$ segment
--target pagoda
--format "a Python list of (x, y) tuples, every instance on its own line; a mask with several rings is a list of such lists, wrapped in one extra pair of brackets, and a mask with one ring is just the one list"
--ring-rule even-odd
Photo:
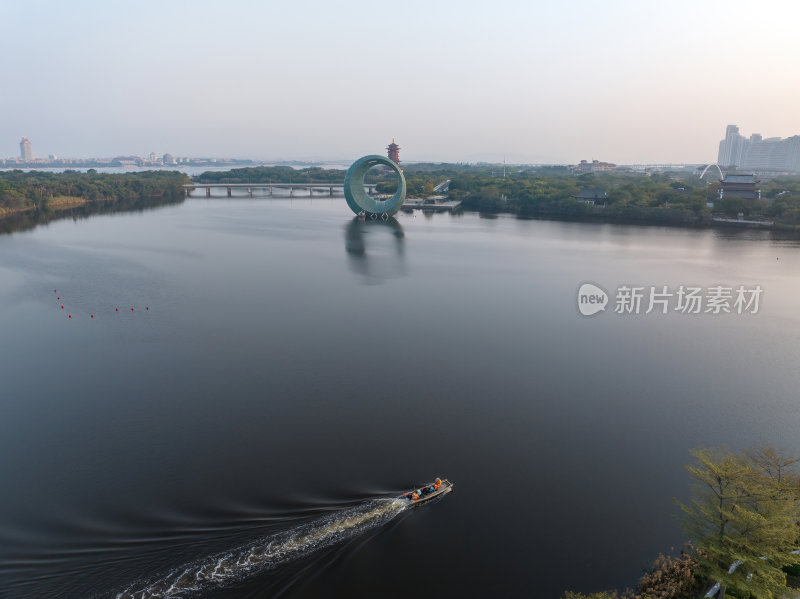
[(387, 147), (388, 154), (388, 158), (394, 162), (399, 165), (400, 162), (399, 157), (399, 151), (400, 147), (396, 143), (393, 137), (392, 143)]

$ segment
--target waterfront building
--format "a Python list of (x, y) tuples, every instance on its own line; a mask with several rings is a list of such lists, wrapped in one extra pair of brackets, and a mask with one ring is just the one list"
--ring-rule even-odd
[(396, 144), (394, 138), (387, 148), (388, 153), (387, 154), (388, 158), (394, 162), (399, 165), (400, 163), (399, 157), (399, 153), (400, 147)]
[(725, 138), (720, 142), (719, 147), (717, 164), (723, 167), (734, 167), (757, 171), (800, 172), (800, 136), (796, 135), (785, 139), (775, 137), (764, 139), (760, 134), (754, 133), (748, 139), (739, 133), (739, 128), (734, 125), (727, 125)]
[(758, 182), (753, 174), (726, 174), (720, 183), (719, 198), (722, 199), (729, 197), (748, 199), (752, 200), (761, 198), (761, 191), (757, 186)]
[(572, 196), (578, 201), (587, 204), (596, 205), (598, 204), (604, 206), (608, 199), (607, 193), (604, 189), (592, 188), (583, 188), (576, 196)]
[(33, 160), (32, 145), (28, 137), (22, 137), (20, 144), (20, 155), (21, 159), (25, 162), (29, 162)]

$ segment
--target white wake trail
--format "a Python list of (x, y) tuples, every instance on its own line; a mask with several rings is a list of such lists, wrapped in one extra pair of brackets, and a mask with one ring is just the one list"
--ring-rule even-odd
[(353, 508), (346, 509), (278, 534), (269, 536), (233, 550), (205, 558), (194, 563), (175, 569), (157, 580), (136, 583), (116, 595), (116, 599), (154, 599), (170, 597), (185, 597), (213, 586), (223, 586), (265, 569), (270, 568), (301, 557), (387, 523), (405, 509), (410, 504), (404, 499), (377, 499)]

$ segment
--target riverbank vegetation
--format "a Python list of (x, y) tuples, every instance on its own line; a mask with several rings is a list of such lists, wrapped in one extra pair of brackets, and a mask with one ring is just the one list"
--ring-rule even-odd
[[(426, 198), (437, 194), (437, 186), (448, 181), (448, 199), (460, 201), (464, 209), (488, 213), (506, 212), (525, 218), (543, 218), (665, 224), (687, 226), (709, 226), (715, 218), (774, 221), (776, 228), (800, 230), (800, 177), (779, 177), (762, 180), (759, 184), (762, 199), (719, 198), (719, 181), (700, 179), (696, 172), (679, 171), (651, 173), (623, 172), (573, 173), (566, 167), (526, 167), (485, 164), (439, 164), (422, 163), (403, 165), (408, 197)], [(199, 183), (248, 183), (252, 182), (343, 183), (345, 171), (317, 168), (294, 169), (286, 165), (205, 172), (192, 179)], [(388, 169), (376, 167), (368, 172), (365, 181), (376, 184), (376, 192), (386, 194), (394, 193), (397, 185), (396, 175)], [(578, 199), (580, 192), (587, 189), (600, 191), (603, 198), (588, 202)]]
[[(660, 173), (651, 175), (627, 173), (603, 173), (574, 175), (552, 169), (548, 172), (529, 172), (505, 177), (465, 174), (454, 177), (450, 185), (450, 199), (461, 200), (464, 208), (493, 212), (511, 212), (523, 217), (547, 217), (596, 220), (647, 222), (700, 226), (711, 224), (713, 216), (773, 221), (791, 225), (800, 224), (800, 177), (778, 178), (761, 182), (762, 200), (750, 200), (735, 198), (719, 199), (719, 182), (708, 182), (684, 173)], [(600, 190), (608, 196), (591, 203), (582, 202), (575, 197), (584, 189)]]
[[(509, 212), (523, 218), (545, 218), (618, 222), (632, 222), (694, 226), (711, 226), (714, 217), (737, 219), (773, 221), (777, 228), (800, 229), (800, 177), (774, 177), (760, 181), (761, 199), (719, 198), (719, 181), (700, 180), (697, 173), (682, 171), (650, 173), (610, 172), (575, 174), (565, 167), (504, 167), (500, 165), (451, 165), (412, 164), (405, 167), (408, 195), (423, 197), (433, 194), (436, 186), (450, 179), (448, 199), (460, 201), (463, 208), (488, 213)], [(578, 200), (581, 190), (597, 190), (601, 197), (589, 202)], [(388, 178), (378, 186), (378, 192), (391, 193), (397, 188), (395, 182)]]
[(144, 209), (163, 204), (181, 202), (184, 198), (183, 184), (188, 183), (188, 177), (178, 172), (154, 171), (115, 174), (98, 172), (91, 169), (85, 173), (68, 170), (60, 173), (16, 170), (0, 172), (0, 232), (25, 229), (63, 216), (72, 215), (77, 217), (86, 216), (94, 213)]
[(642, 576), (636, 590), (612, 591), (588, 594), (566, 592), (563, 599), (696, 599), (715, 587), (717, 598), (732, 597), (738, 599), (768, 599), (800, 596), (800, 475), (796, 469), (800, 458), (790, 457), (775, 449), (767, 448), (740, 454), (720, 450), (702, 449), (691, 451), (696, 461), (687, 467), (693, 482), (693, 495), (688, 504), (677, 502), (681, 510), (684, 530), (695, 546), (688, 545), (679, 557), (659, 557), (648, 572)]
[(229, 183), (233, 184), (240, 183), (295, 183), (299, 184), (320, 183), (326, 183), (343, 184), (345, 176), (345, 171), (341, 170), (312, 167), (297, 169), (287, 166), (262, 166), (234, 169), (227, 171), (206, 171), (192, 178), (195, 183)]

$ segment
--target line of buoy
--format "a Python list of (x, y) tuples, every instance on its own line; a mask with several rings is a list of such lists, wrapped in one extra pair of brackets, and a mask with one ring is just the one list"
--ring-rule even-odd
[[(63, 310), (65, 307), (62, 303), (59, 307)], [(119, 307), (115, 307), (115, 312), (119, 312)], [(149, 306), (145, 306), (145, 310), (149, 311)], [(131, 311), (135, 311), (135, 307), (131, 307), (130, 309)], [(94, 319), (94, 314), (90, 314), (90, 318)], [(57, 289), (53, 289), (53, 293), (57, 293)], [(58, 294), (57, 296), (57, 300), (60, 300), (61, 298)], [(68, 314), (68, 318), (72, 318), (72, 314)]]

